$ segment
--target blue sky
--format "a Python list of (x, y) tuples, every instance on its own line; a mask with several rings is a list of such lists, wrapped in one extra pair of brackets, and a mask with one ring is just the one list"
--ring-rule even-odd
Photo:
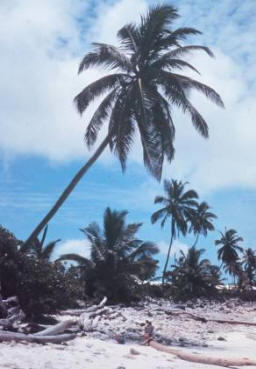
[[(21, 2), (13, 0), (2, 0), (0, 4), (0, 46), (2, 53), (0, 63), (2, 73), (0, 91), (0, 223), (15, 233), (18, 238), (24, 239), (54, 202), (58, 195), (89, 155), (83, 141), (84, 130), (95, 105), (81, 118), (76, 111), (72, 99), (87, 84), (102, 75), (103, 71), (92, 70), (77, 77), (77, 69), (80, 59), (90, 48), (90, 42), (97, 41), (116, 43), (115, 33), (125, 22), (136, 21), (149, 5), (157, 2), (142, 0), (103, 1), (61, 0), (25, 0)], [(163, 178), (175, 178), (190, 182), (189, 186), (197, 190), (202, 200), (206, 200), (218, 216), (215, 229), (235, 228), (244, 239), (244, 247), (256, 248), (255, 235), (256, 214), (256, 127), (254, 122), (256, 113), (256, 54), (255, 23), (256, 5), (254, 0), (241, 1), (231, 0), (215, 1), (195, 0), (191, 1), (179, 0), (171, 3), (178, 6), (180, 17), (174, 26), (191, 26), (201, 30), (204, 34), (190, 40), (191, 44), (202, 44), (211, 47), (215, 54), (215, 60), (201, 54), (189, 56), (189, 61), (201, 71), (201, 77), (193, 76), (215, 88), (221, 95), (226, 106), (225, 110), (215, 107), (203, 97), (196, 94), (192, 96), (193, 102), (207, 120), (210, 128), (210, 140), (204, 141), (194, 130), (188, 117), (173, 111), (177, 129), (175, 161), (164, 167)], [(84, 178), (63, 207), (49, 225), (48, 240), (62, 238), (57, 253), (76, 251), (88, 253), (88, 245), (78, 229), (93, 221), (101, 222), (105, 206), (129, 210), (128, 221), (142, 221), (144, 224), (139, 234), (141, 238), (156, 241), (161, 247), (160, 260), (164, 257), (170, 236), (168, 225), (163, 231), (158, 224), (151, 226), (149, 217), (157, 208), (153, 203), (154, 197), (162, 192), (162, 184), (157, 183), (147, 172), (142, 165), (140, 144), (136, 141), (131, 153), (126, 174), (122, 175), (117, 159), (106, 152)], [(207, 256), (216, 261), (214, 241), (218, 236), (217, 230), (198, 243), (207, 250)], [(175, 243), (175, 252), (194, 242), (192, 236)], [(104, 138), (105, 128), (99, 138)]]

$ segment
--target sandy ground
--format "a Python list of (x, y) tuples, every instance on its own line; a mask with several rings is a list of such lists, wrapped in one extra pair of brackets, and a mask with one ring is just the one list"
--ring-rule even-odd
[[(157, 351), (152, 348), (133, 343), (118, 344), (113, 340), (102, 340), (86, 335), (64, 344), (57, 345), (49, 344), (44, 345), (19, 343), (0, 343), (0, 368), (23, 369), (106, 369), (171, 369), (218, 368), (216, 366), (186, 362), (170, 354)], [(181, 351), (225, 358), (238, 358), (247, 357), (256, 360), (256, 327), (240, 326), (232, 326), (227, 324), (203, 323), (180, 317), (174, 318), (166, 317), (160, 314), (151, 318), (160, 331), (167, 333), (168, 337), (184, 340), (199, 341), (203, 344), (197, 346), (179, 347)], [(239, 306), (231, 308), (226, 306), (220, 310), (220, 305), (212, 306), (196, 307), (190, 311), (199, 315), (219, 317), (238, 320), (256, 321), (256, 311), (254, 306)], [(142, 319), (149, 319), (145, 316), (145, 310), (135, 312), (128, 308), (124, 313), (133, 321), (134, 325), (139, 324)], [(135, 355), (131, 353), (131, 349), (135, 349), (139, 354)], [(151, 306), (150, 310), (155, 308)]]

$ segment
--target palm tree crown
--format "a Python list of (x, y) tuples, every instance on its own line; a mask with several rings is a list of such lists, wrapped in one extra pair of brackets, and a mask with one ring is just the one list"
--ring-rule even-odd
[(102, 66), (111, 70), (111, 74), (102, 78), (91, 84), (78, 94), (75, 99), (79, 112), (83, 113), (91, 102), (100, 95), (106, 95), (94, 114), (86, 130), (85, 138), (88, 146), (92, 146), (104, 121), (108, 118), (110, 147), (118, 156), (123, 169), (134, 137), (136, 124), (140, 135), (144, 157), (144, 163), (157, 178), (161, 178), (162, 166), (165, 157), (169, 162), (173, 159), (174, 151), (173, 143), (175, 130), (169, 105), (175, 105), (190, 115), (194, 126), (203, 137), (208, 137), (208, 128), (206, 122), (189, 100), (188, 93), (191, 89), (195, 89), (204, 94), (218, 105), (224, 106), (220, 96), (211, 88), (191, 78), (175, 73), (185, 68), (198, 72), (194, 67), (182, 58), (190, 52), (200, 50), (213, 57), (211, 50), (204, 46), (182, 46), (181, 41), (190, 35), (202, 33), (193, 28), (180, 28), (174, 31), (169, 27), (178, 16), (177, 10), (168, 4), (151, 8), (146, 15), (142, 17), (139, 25), (131, 23), (124, 26), (117, 34), (120, 44), (119, 48), (111, 45), (100, 43), (93, 43), (94, 50), (85, 55), (79, 67), (79, 73), (93, 66)]
[(133, 281), (131, 275), (139, 277), (147, 274), (148, 268), (154, 274), (158, 263), (151, 257), (158, 252), (158, 248), (153, 242), (145, 242), (136, 238), (136, 234), (143, 223), (134, 223), (126, 225), (125, 219), (128, 211), (113, 211), (108, 207), (104, 214), (103, 231), (96, 222), (90, 224), (85, 228), (80, 230), (85, 234), (90, 244), (90, 257), (89, 259), (76, 254), (66, 254), (61, 256), (60, 260), (70, 260), (77, 261), (84, 269), (85, 277), (91, 287), (91, 293), (99, 286), (104, 289), (106, 294), (112, 298), (121, 293), (119, 289), (125, 289), (125, 283)]
[(212, 231), (214, 230), (214, 226), (212, 222), (213, 220), (217, 218), (217, 216), (213, 213), (209, 211), (210, 207), (209, 206), (206, 202), (201, 202), (203, 203), (198, 204), (196, 209), (191, 209), (191, 212), (192, 216), (190, 220), (191, 223), (190, 230), (192, 232), (196, 235), (196, 239), (194, 245), (194, 247), (197, 243), (200, 234), (202, 234), (205, 238), (207, 235), (208, 231)]
[(183, 294), (184, 298), (199, 296), (206, 293), (210, 290), (214, 290), (216, 285), (220, 283), (220, 272), (218, 266), (212, 265), (208, 259), (201, 259), (202, 254), (206, 251), (203, 249), (196, 249), (195, 246), (190, 247), (186, 255), (183, 251), (180, 252), (180, 256), (177, 260), (172, 271), (168, 273), (170, 278), (173, 283), (173, 286), (179, 289), (178, 294)]
[(239, 246), (239, 243), (243, 241), (243, 238), (237, 235), (237, 231), (233, 229), (228, 229), (230, 230), (225, 230), (225, 233), (219, 232), (221, 233), (221, 237), (220, 239), (215, 241), (215, 245), (218, 246), (222, 246), (218, 249), (217, 256), (218, 254), (218, 259), (222, 261), (222, 262), (225, 266), (226, 270), (231, 274), (235, 275), (238, 269), (239, 253), (243, 251), (243, 248)]
[(197, 207), (197, 201), (198, 195), (195, 190), (191, 190), (185, 191), (186, 181), (185, 183), (172, 179), (171, 181), (165, 180), (164, 183), (164, 190), (166, 194), (166, 197), (162, 196), (158, 196), (155, 198), (155, 202), (163, 205), (164, 206), (152, 214), (151, 218), (152, 224), (162, 218), (161, 224), (162, 228), (169, 217), (171, 220), (171, 238), (170, 245), (168, 251), (165, 265), (163, 273), (163, 280), (167, 269), (170, 255), (171, 247), (174, 239), (178, 237), (180, 233), (185, 236), (188, 230), (188, 222), (192, 217), (192, 212), (194, 212)]

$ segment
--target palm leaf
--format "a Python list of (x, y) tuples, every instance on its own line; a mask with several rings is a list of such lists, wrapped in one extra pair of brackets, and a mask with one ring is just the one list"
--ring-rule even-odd
[(82, 114), (93, 100), (106, 92), (111, 89), (115, 87), (120, 84), (120, 79), (124, 78), (127, 75), (120, 73), (118, 74), (111, 74), (107, 76), (101, 78), (94, 82), (89, 85), (84, 89), (75, 97), (74, 101), (80, 114)]
[(119, 51), (118, 48), (114, 47), (114, 46), (102, 43), (93, 43), (94, 48), (94, 52), (91, 52), (85, 55), (80, 64), (78, 72), (79, 73), (91, 67), (100, 66), (104, 66), (105, 68), (116, 69), (125, 70), (123, 71), (129, 72), (132, 68), (131, 62), (127, 56)]
[(60, 239), (55, 240), (57, 241), (53, 241), (51, 242), (42, 249), (42, 257), (45, 259), (49, 260), (55, 247), (57, 243), (61, 241)]

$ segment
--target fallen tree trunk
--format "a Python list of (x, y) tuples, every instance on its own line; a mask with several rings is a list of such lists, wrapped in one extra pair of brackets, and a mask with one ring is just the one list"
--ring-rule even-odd
[(56, 335), (63, 332), (64, 331), (71, 326), (76, 323), (76, 321), (72, 319), (71, 321), (71, 319), (59, 323), (51, 327), (49, 327), (39, 332), (34, 334), (34, 336), (43, 336)]
[(0, 332), (0, 342), (3, 341), (22, 341), (40, 343), (60, 343), (68, 341), (73, 339), (77, 336), (74, 334), (66, 334), (60, 335), (54, 336), (56, 335), (49, 336), (51, 335), (45, 336), (38, 336), (30, 334), (26, 335), (27, 334), (8, 332)]
[(175, 355), (181, 359), (186, 361), (205, 364), (225, 367), (242, 366), (256, 366), (256, 360), (252, 360), (248, 358), (244, 358), (238, 359), (234, 358), (230, 359), (226, 358), (227, 359), (220, 358), (208, 357), (208, 356), (192, 354), (183, 352), (179, 350), (163, 345), (152, 340), (150, 340), (149, 345), (157, 350), (161, 351)]

